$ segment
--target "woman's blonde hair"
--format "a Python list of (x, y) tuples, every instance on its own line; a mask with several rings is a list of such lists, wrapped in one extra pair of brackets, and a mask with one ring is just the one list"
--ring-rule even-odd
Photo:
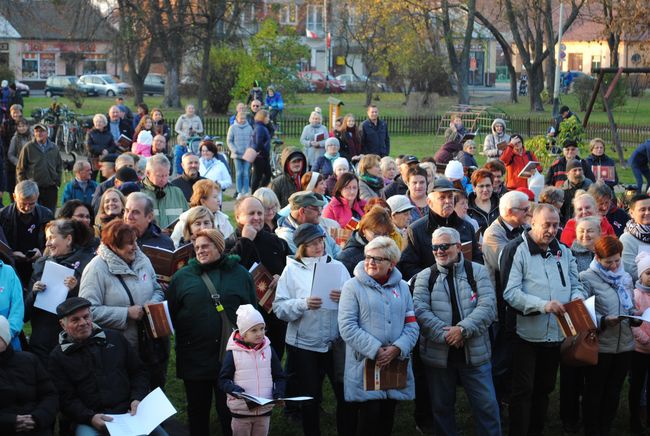
[(203, 206), (195, 206), (188, 211), (183, 230), (183, 238), (186, 242), (191, 240), (191, 225), (198, 220), (203, 218), (208, 217), (212, 223), (214, 229), (214, 215), (207, 207)]
[(194, 183), (192, 195), (190, 199), (190, 207), (194, 207), (202, 205), (201, 201), (206, 199), (212, 192), (214, 190), (221, 193), (221, 189), (220, 185), (211, 180), (207, 179), (203, 179)]
[(381, 161), (381, 156), (374, 154), (365, 154), (360, 160), (358, 165), (358, 169), (360, 174), (366, 174), (369, 169), (376, 165), (379, 165)]

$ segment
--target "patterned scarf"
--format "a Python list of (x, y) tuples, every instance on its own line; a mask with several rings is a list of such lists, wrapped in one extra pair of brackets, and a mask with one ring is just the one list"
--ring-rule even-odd
[(650, 243), (650, 225), (644, 225), (635, 223), (633, 220), (629, 220), (625, 228), (625, 232), (630, 234), (640, 241), (646, 243)]
[(603, 280), (611, 286), (616, 289), (620, 303), (629, 314), (634, 308), (634, 303), (630, 291), (632, 288), (632, 284), (631, 277), (625, 273), (622, 263), (621, 263), (616, 271), (611, 271), (604, 269), (602, 265), (594, 258), (590, 265), (590, 269), (597, 273)]
[(367, 183), (370, 188), (374, 191), (378, 191), (382, 189), (384, 186), (383, 178), (373, 176), (367, 173), (360, 176), (360, 179)]

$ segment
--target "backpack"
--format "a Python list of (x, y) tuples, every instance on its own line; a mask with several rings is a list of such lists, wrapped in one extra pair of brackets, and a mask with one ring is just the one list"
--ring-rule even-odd
[[(464, 259), (463, 263), (468, 282), (474, 294), (478, 293), (477, 292), (477, 286), (476, 282), (474, 278), (472, 262)], [(432, 290), (436, 280), (439, 275), (439, 272), (437, 268), (437, 264), (434, 263), (430, 268), (431, 273), (429, 278), (428, 287), (430, 291)]]

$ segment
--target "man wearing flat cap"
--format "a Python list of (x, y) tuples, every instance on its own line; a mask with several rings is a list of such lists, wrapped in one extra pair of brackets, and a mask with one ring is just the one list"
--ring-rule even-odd
[[(275, 231), (276, 235), (286, 241), (291, 251), (295, 253), (298, 245), (294, 241), (294, 234), (297, 227), (302, 224), (308, 223), (320, 225), (320, 221), (323, 207), (326, 203), (315, 195), (312, 191), (300, 191), (293, 194), (289, 197), (290, 212), (289, 216), (281, 218), (278, 222), (278, 226)], [(326, 254), (333, 258), (335, 258), (341, 250), (334, 239), (325, 231), (325, 246)]]
[[(58, 390), (62, 413), (75, 427), (76, 434), (93, 435), (106, 431), (106, 422), (112, 420), (107, 414), (136, 413), (139, 403), (148, 393), (149, 378), (136, 352), (121, 334), (110, 330), (104, 330), (92, 322), (91, 302), (78, 296), (66, 300), (57, 307), (57, 313), (63, 330), (59, 337), (59, 343), (49, 356), (48, 368)], [(165, 431), (158, 427), (150, 434), (165, 435)]]
[(566, 169), (566, 173), (567, 179), (563, 182), (562, 189), (564, 192), (564, 201), (561, 212), (563, 217), (567, 219), (572, 218), (574, 213), (573, 204), (573, 200), (577, 191), (580, 190), (586, 190), (592, 185), (593, 181), (586, 177), (581, 161), (577, 159), (572, 159), (567, 162)]
[(406, 183), (409, 169), (418, 165), (419, 161), (417, 157), (413, 155), (405, 155), (402, 160), (399, 166), (399, 170), (400, 174), (384, 189), (384, 194), (387, 199), (394, 195), (405, 195), (408, 191), (408, 187)]
[(21, 151), (16, 169), (16, 178), (18, 182), (30, 179), (34, 181), (38, 186), (40, 194), (39, 201), (43, 206), (55, 213), (58, 199), (58, 189), (61, 183), (62, 171), (63, 164), (59, 152), (58, 148), (48, 137), (47, 127), (39, 123), (34, 126), (34, 140), (27, 143)]

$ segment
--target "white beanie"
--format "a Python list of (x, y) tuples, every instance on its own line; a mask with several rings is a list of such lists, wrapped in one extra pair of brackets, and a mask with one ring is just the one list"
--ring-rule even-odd
[(237, 316), (237, 326), (240, 334), (243, 336), (246, 331), (259, 324), (266, 324), (260, 312), (255, 309), (251, 304), (246, 304), (244, 305), (240, 305), (236, 312)]
[(152, 133), (146, 130), (142, 130), (138, 135), (137, 140), (137, 142), (142, 144), (151, 145), (153, 141), (153, 138)]
[(335, 170), (340, 167), (347, 169), (345, 170), (349, 170), (349, 164), (346, 158), (342, 157), (338, 157), (340, 158), (335, 159), (332, 165), (333, 169), (334, 170)]
[(0, 315), (0, 339), (5, 340), (3, 341), (7, 344), (5, 345), (10, 345), (11, 341), (11, 335), (10, 326), (8, 321), (6, 317)]
[(0, 86), (4, 88), (4, 87), (8, 87), (8, 81), (6, 80), (2, 80), (2, 83), (1, 81)]
[(447, 165), (444, 174), (448, 179), (452, 179), (457, 180), (463, 179), (464, 175), (464, 171), (462, 163), (455, 160), (451, 160)]
[(650, 252), (642, 251), (640, 252), (639, 252), (635, 259), (636, 264), (637, 266), (638, 276), (640, 277), (643, 272), (649, 268), (650, 268)]

